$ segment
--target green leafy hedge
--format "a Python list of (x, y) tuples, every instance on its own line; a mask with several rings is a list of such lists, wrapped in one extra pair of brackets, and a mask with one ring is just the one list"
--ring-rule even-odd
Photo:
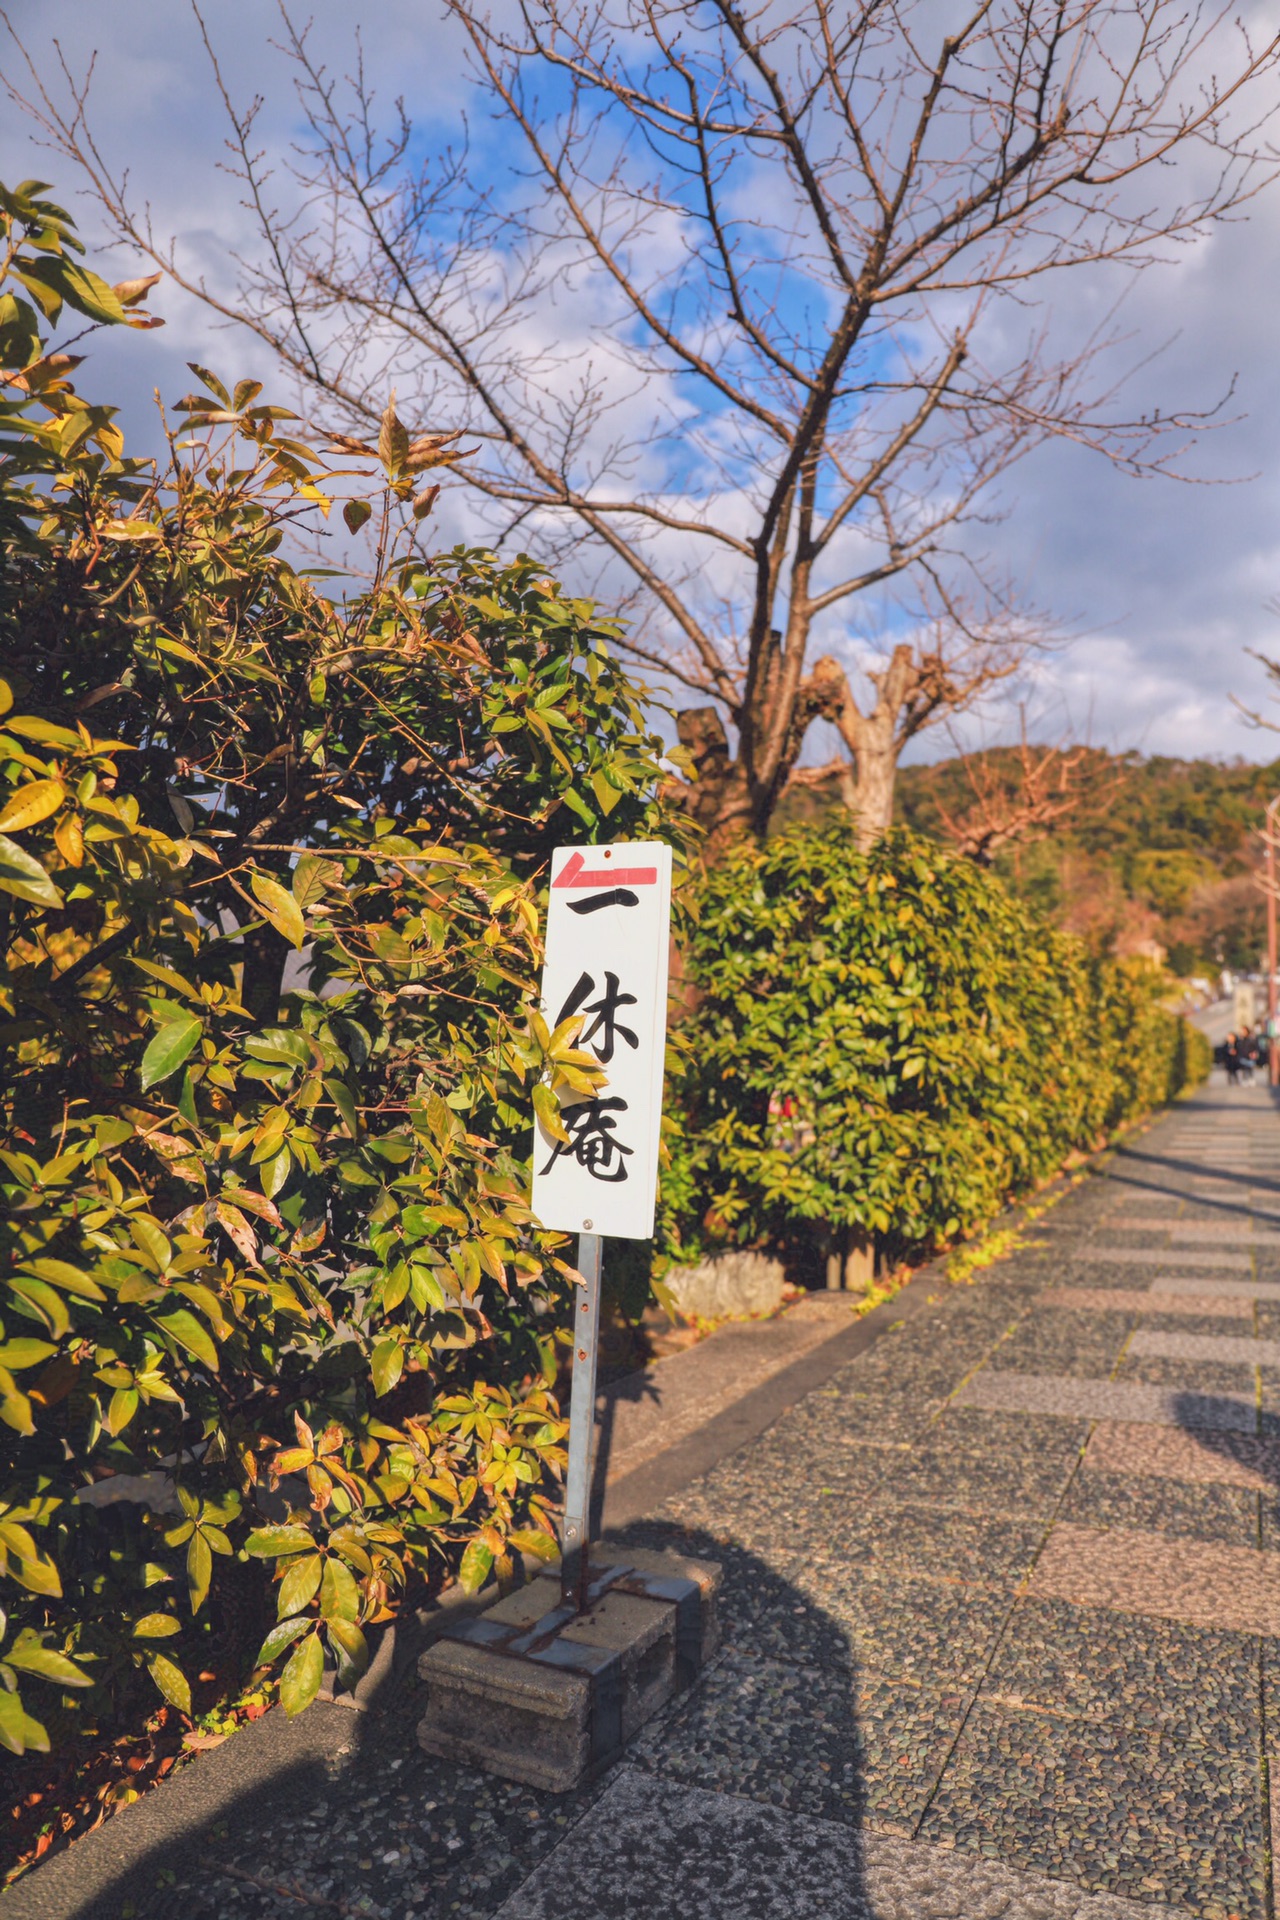
[(1008, 1196), (1024, 1190), (1118, 1126), (1205, 1075), (1209, 1061), (1203, 1037), (1160, 1008), (1161, 978), (1147, 965), (1091, 959), (1080, 942), (1053, 929), (979, 868), (901, 830), (860, 855), (843, 829), (796, 828), (760, 848), (741, 846), (702, 882), (685, 962), (696, 1005), (684, 1024), (669, 1102), (669, 1168), (663, 1184), (663, 1251), (679, 1260), (728, 1244), (786, 1244), (827, 1225), (868, 1233), (893, 1252), (930, 1248), (991, 1216)]
[[(366, 1632), (422, 1584), (454, 1574), (473, 1587), (520, 1552), (555, 1557), (554, 1483), (563, 1459), (554, 1338), (570, 1297), (561, 1236), (539, 1233), (529, 1213), (525, 1160), (534, 1092), (553, 1113), (557, 1087), (590, 1091), (596, 1066), (536, 1015), (539, 877), (552, 844), (662, 831), (660, 746), (590, 604), (568, 598), (532, 562), (459, 551), (431, 561), (418, 543), (451, 436), (411, 436), (389, 406), (375, 446), (341, 442), (342, 470), (299, 438), (291, 415), (200, 367), (167, 463), (131, 460), (108, 408), (89, 405), (70, 383), (76, 360), (44, 348), (44, 319), (120, 319), (139, 286), (111, 290), (79, 264), (67, 218), (31, 184), (0, 194), (0, 373), (0, 1200), (0, 1745), (15, 1754), (210, 1705), (252, 1667), (276, 1665), (289, 1711), (314, 1698), (326, 1660), (350, 1680), (366, 1662)], [(370, 526), (368, 590), (332, 598), (298, 566), (297, 524), (340, 505), (350, 531)]]

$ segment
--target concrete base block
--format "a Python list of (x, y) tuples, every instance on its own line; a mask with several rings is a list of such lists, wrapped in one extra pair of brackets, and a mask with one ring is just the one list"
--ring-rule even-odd
[(716, 1644), (717, 1566), (674, 1555), (606, 1546), (593, 1549), (587, 1607), (580, 1613), (561, 1603), (559, 1580), (547, 1575), (508, 1595), (478, 1616), (453, 1623), (418, 1662), (429, 1700), (417, 1737), (427, 1752), (550, 1791), (567, 1791), (616, 1757), (642, 1725), (692, 1679)]

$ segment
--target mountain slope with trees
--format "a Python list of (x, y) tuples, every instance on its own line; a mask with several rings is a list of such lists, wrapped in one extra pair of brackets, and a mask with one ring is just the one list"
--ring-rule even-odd
[[(1259, 765), (1243, 761), (1191, 760), (1077, 749), (1074, 808), (1042, 836), (1003, 848), (992, 864), (1014, 892), (1099, 949), (1133, 954), (1164, 948), (1172, 971), (1181, 974), (1256, 967), (1265, 936), (1265, 905), (1255, 877), (1263, 853), (1259, 833), (1266, 804), (1280, 789), (1280, 761)], [(946, 842), (975, 805), (975, 788), (1015, 787), (1021, 770), (1018, 750), (1002, 749), (966, 760), (960, 757), (902, 769), (899, 788), (900, 818), (914, 830)]]

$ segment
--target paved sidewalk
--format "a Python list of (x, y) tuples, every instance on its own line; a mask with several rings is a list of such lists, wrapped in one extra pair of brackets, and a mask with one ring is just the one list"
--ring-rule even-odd
[[(1095, 1171), (1036, 1227), (1036, 1243), (928, 1303), (783, 1412), (766, 1432), (628, 1524), (624, 1537), (714, 1556), (726, 1566), (725, 1645), (696, 1688), (644, 1732), (622, 1765), (581, 1795), (554, 1797), (450, 1768), (416, 1752), (411, 1734), (421, 1703), (408, 1681), (367, 1714), (322, 1707), (294, 1767), (256, 1784), (86, 1903), (55, 1905), (59, 1920), (258, 1919), (315, 1912), (395, 1920), (626, 1920), (708, 1915), (753, 1920), (1262, 1920), (1273, 1914), (1268, 1780), (1280, 1695), (1280, 1120), (1265, 1089), (1215, 1088), (1176, 1108)], [(0, 1899), (0, 1920), (45, 1914), (75, 1850)]]

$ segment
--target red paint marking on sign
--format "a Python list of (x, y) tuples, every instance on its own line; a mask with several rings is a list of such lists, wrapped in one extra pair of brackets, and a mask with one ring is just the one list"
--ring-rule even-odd
[(604, 869), (586, 869), (582, 854), (575, 853), (570, 858), (552, 885), (556, 888), (580, 889), (616, 885), (653, 885), (657, 883), (657, 868), (651, 867)]

